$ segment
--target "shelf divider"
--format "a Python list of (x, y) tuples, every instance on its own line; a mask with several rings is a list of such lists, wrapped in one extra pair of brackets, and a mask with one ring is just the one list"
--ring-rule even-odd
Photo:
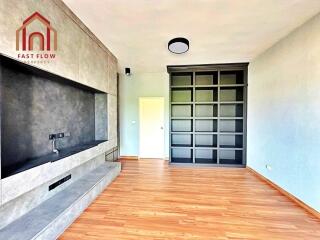
[(218, 71), (218, 111), (217, 115), (218, 119), (217, 124), (217, 133), (218, 131), (217, 138), (217, 163), (219, 166), (220, 162), (220, 107), (221, 109), (220, 102), (220, 78), (221, 72), (219, 68)]
[(192, 127), (193, 132), (192, 137), (193, 149), (192, 154), (193, 160), (193, 164), (195, 164), (195, 158), (196, 154), (195, 147), (195, 113), (196, 115), (195, 109), (195, 105), (196, 93), (195, 89), (196, 90), (195, 86), (196, 82), (196, 78), (195, 78), (196, 76), (194, 71), (193, 74), (193, 105), (192, 109), (193, 113), (192, 111), (193, 123), (193, 129)]

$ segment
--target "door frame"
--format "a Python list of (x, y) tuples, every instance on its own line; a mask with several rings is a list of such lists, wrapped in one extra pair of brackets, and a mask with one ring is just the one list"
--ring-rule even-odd
[[(165, 159), (165, 123), (165, 98), (163, 97), (139, 97), (139, 101), (138, 105), (139, 111), (139, 117), (138, 134), (138, 149), (139, 147), (138, 157), (139, 159), (144, 157), (141, 157), (141, 100), (144, 99), (158, 99), (162, 100), (163, 104), (163, 132), (162, 130), (163, 134), (163, 155), (160, 159)], [(155, 159), (159, 159), (160, 158), (153, 158)], [(151, 157), (150, 159), (152, 159)]]

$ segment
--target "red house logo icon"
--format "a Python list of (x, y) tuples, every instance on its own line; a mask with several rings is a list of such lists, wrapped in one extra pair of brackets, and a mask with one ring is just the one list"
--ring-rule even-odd
[[(16, 51), (20, 50), (20, 46), (23, 51), (27, 51), (27, 50), (31, 51), (34, 50), (35, 46), (35, 39), (38, 39), (39, 45), (39, 50), (43, 51), (46, 50), (48, 51), (53, 50), (57, 50), (57, 31), (53, 28), (48, 20), (39, 13), (35, 12), (23, 22), (23, 24), (20, 28), (16, 30)], [(36, 20), (40, 21), (40, 22), (44, 27), (46, 30), (42, 32), (38, 31), (34, 31), (28, 32), (27, 30), (28, 26)], [(52, 41), (52, 34), (53, 36), (53, 47), (52, 49), (52, 44), (51, 39)], [(22, 41), (20, 44), (20, 39), (22, 39)]]

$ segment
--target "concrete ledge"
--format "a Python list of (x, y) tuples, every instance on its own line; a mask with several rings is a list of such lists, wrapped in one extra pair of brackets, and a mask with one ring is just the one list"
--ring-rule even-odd
[[(29, 212), (34, 208), (38, 207), (40, 204), (54, 196), (61, 191), (65, 190), (69, 186), (74, 183), (82, 177), (100, 166), (105, 163), (105, 154), (100, 155), (76, 167), (71, 169), (43, 184), (12, 200), (7, 203), (3, 204), (0, 209), (0, 229), (5, 227), (22, 216)], [(65, 177), (71, 173), (72, 178), (63, 184), (57, 187), (51, 191), (47, 191), (50, 185)]]
[(75, 182), (70, 185), (64, 190), (58, 193), (12, 223), (0, 230), (0, 239), (13, 240), (46, 239), (44, 240), (56, 239), (87, 207), (118, 175), (121, 171), (121, 167), (120, 163), (112, 162), (107, 162), (85, 175)]
[(72, 169), (104, 153), (105, 151), (105, 143), (102, 143), (92, 148), (88, 149), (67, 157), (55, 162), (51, 162), (29, 169), (25, 171), (6, 178), (1, 180), (2, 186), (2, 205), (34, 189), (71, 169)]

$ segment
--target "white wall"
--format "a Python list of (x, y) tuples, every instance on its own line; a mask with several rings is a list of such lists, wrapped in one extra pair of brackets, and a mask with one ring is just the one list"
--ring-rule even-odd
[(139, 97), (165, 97), (165, 124), (164, 128), (165, 136), (165, 154), (167, 158), (169, 155), (169, 76), (167, 72), (157, 73), (134, 73), (130, 76), (121, 75), (120, 80), (119, 94), (120, 106), (120, 156), (139, 156)]
[[(248, 113), (248, 165), (318, 211), (320, 211), (320, 114), (320, 13), (318, 15), (297, 29), (251, 62), (249, 66)], [(266, 169), (266, 164), (270, 165), (272, 170)]]

